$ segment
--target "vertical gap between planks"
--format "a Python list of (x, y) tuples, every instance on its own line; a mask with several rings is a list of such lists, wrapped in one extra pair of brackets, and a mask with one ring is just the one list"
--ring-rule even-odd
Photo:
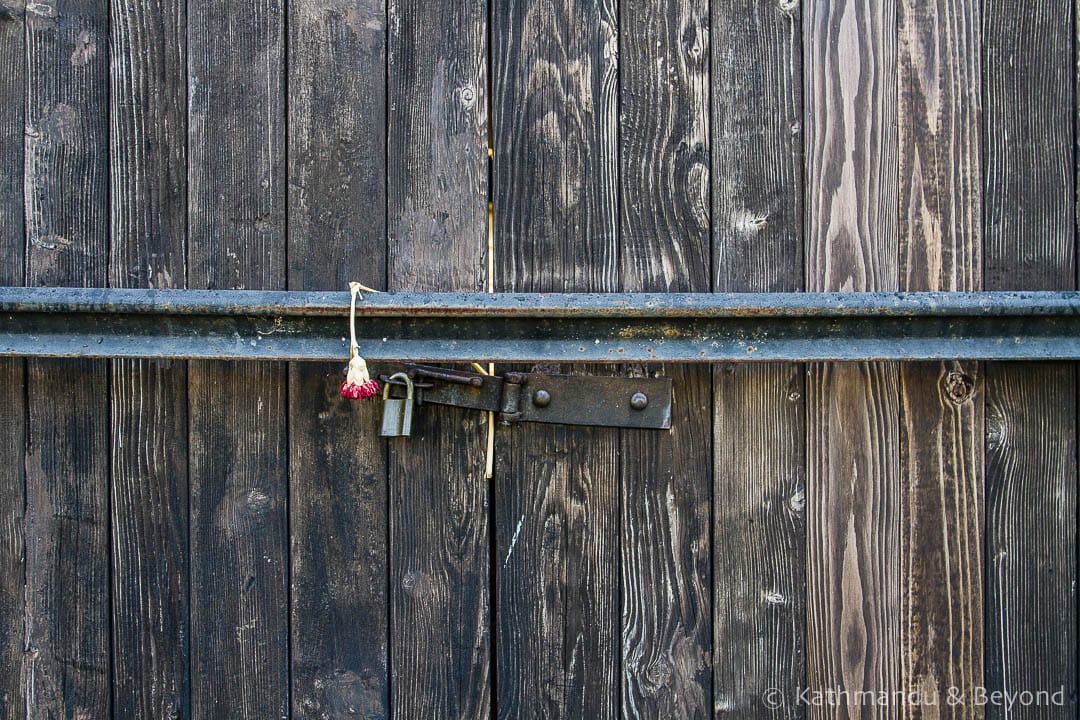
[[(282, 385), (282, 431), (284, 435), (284, 486), (283, 491), (285, 539), (284, 565), (283, 572), (285, 591), (285, 703), (288, 713), (292, 715), (294, 689), (293, 666), (294, 641), (293, 632), (293, 613), (294, 603), (293, 592), (292, 513), (292, 472), (290, 392), (293, 378), (289, 363), (283, 363), (280, 381)], [(289, 228), (290, 212), (290, 149), (291, 145), (290, 122), (292, 105), (289, 91), (290, 83), (289, 61), (290, 39), (290, 23), (289, 0), (284, 0), (281, 6), (280, 34), (282, 47), (280, 70), (282, 94), (282, 179), (285, 185), (282, 198), (282, 276), (285, 289), (290, 290), (290, 235)]]
[[(488, 588), (489, 596), (489, 642), (490, 709), (489, 718), (499, 718), (498, 689), (499, 675), (497, 645), (498, 639), (498, 603), (497, 490), (494, 474), (494, 433), (495, 413), (488, 411), (488, 436), (486, 476), (488, 480), (488, 536), (489, 558)], [(494, 272), (494, 128), (494, 104), (493, 31), (494, 13), (491, 1), (486, 3), (485, 22), (485, 94), (488, 147), (487, 169), (487, 289), (488, 293), (495, 293)], [(489, 375), (495, 375), (495, 363), (488, 363)]]
[[(105, 434), (105, 522), (106, 570), (105, 574), (107, 630), (106, 645), (109, 709), (111, 715), (116, 707), (115, 694), (116, 690), (114, 649), (115, 641), (115, 624), (113, 606), (116, 601), (113, 580), (115, 556), (113, 540), (113, 528), (112, 498), (114, 489), (113, 446), (113, 434), (110, 429)], [(115, 60), (112, 56), (113, 13), (110, 5), (105, 14), (105, 37), (108, 42), (110, 67), (105, 83), (106, 133), (108, 145), (106, 153), (105, 216), (107, 230), (105, 240), (105, 287), (111, 287), (108, 265), (113, 249), (112, 219), (114, 214), (113, 201), (113, 183), (111, 179), (115, 148), (111, 142), (114, 137), (113, 88), (111, 74)], [(105, 417), (109, 419), (110, 427), (115, 400), (113, 392), (113, 368), (122, 361), (111, 359), (104, 362), (105, 384)]]

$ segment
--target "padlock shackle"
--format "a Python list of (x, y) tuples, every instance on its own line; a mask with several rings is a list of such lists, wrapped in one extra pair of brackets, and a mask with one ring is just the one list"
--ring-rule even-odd
[(397, 380), (403, 380), (406, 386), (406, 399), (410, 400), (414, 400), (414, 384), (412, 378), (404, 372), (398, 372), (388, 377), (383, 389), (383, 401), (390, 399), (389, 395), (391, 387), (392, 381)]

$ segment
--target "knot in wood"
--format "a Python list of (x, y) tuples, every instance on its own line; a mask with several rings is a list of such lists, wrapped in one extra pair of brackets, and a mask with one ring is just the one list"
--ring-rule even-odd
[(973, 378), (965, 373), (953, 371), (948, 373), (945, 379), (945, 388), (946, 394), (951, 402), (958, 405), (964, 403), (971, 397), (974, 387), (974, 382)]

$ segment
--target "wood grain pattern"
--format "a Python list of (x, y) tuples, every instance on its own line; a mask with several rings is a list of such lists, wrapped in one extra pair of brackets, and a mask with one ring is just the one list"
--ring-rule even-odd
[(618, 163), (617, 20), (614, 0), (576, 0), (560, 3), (533, 0), (493, 9), (492, 48), (494, 146), (493, 189), (496, 253), (496, 288), (500, 291), (546, 292), (613, 291), (619, 287), (618, 230)]
[[(895, 364), (812, 364), (807, 381), (807, 686), (818, 690), (875, 691), (895, 692), (902, 687), (900, 617), (898, 369)], [(868, 291), (897, 289), (897, 90), (896, 5), (892, 2), (848, 1), (807, 6), (805, 19), (806, 157), (806, 289), (812, 291)], [(900, 705), (869, 708), (850, 701), (807, 709), (813, 717), (900, 716)]]
[(7, 285), (22, 285), (25, 280), (25, 248), (26, 244), (23, 197), (26, 70), (26, 50), (25, 3), (21, 0), (0, 0), (0, 66), (5, 70), (0, 76), (0, 251), (3, 261), (0, 265), (0, 283)]
[[(986, 687), (991, 690), (1063, 692), (1064, 704), (1038, 707), (1038, 717), (1074, 718), (1077, 710), (1076, 652), (1078, 637), (1076, 618), (1077, 465), (1075, 368), (1068, 364), (987, 364), (986, 388)], [(987, 706), (987, 718), (1011, 717), (1003, 706)]]
[(713, 42), (711, 56), (712, 83), (713, 229), (713, 271), (715, 291), (793, 292), (804, 289), (803, 266), (803, 135), (803, 17), (797, 2), (780, 2), (780, 9), (750, 0), (711, 3), (712, 36), (725, 38), (723, 43)]
[(109, 8), (107, 0), (60, 0), (50, 3), (31, 3), (26, 9), (26, 49), (27, 67), (24, 187), (27, 241), (27, 284), (105, 286), (107, 276), (109, 217), (108, 152), (109, 135)]
[[(622, 640), (621, 715), (625, 717), (705, 718), (712, 704), (711, 550), (711, 376), (709, 367), (670, 366), (660, 369), (633, 368), (630, 372), (669, 375), (673, 380), (675, 409), (672, 432), (624, 431), (619, 447)], [(623, 45), (620, 60), (620, 283), (624, 291), (708, 291), (710, 259), (708, 3), (687, 0), (670, 4), (640, 0), (619, 3), (621, 34), (637, 39)]]
[(618, 459), (615, 432), (599, 437), (597, 431), (565, 426), (533, 426), (513, 425), (497, 465), (496, 548), (497, 604), (497, 649), (499, 654), (498, 713), (501, 718), (617, 717), (618, 713), (618, 564), (619, 560)]
[(981, 79), (981, 3), (970, 0), (938, 0), (928, 3), (915, 0), (899, 0), (898, 72), (899, 194), (900, 202), (899, 229), (900, 289), (912, 291), (975, 291), (982, 287)]
[(24, 642), (25, 528), (24, 521), (26, 501), (25, 461), (27, 417), (25, 359), (7, 358), (0, 362), (0, 421), (5, 430), (0, 441), (0, 716), (17, 717), (24, 715), (26, 704), (21, 682)]
[[(497, 291), (614, 291), (619, 288), (618, 227), (618, 117), (616, 3), (598, 0), (553, 3), (537, 0), (493, 7), (492, 31), (495, 284)], [(499, 717), (536, 716), (610, 718), (619, 714), (619, 539), (618, 432), (609, 428), (512, 427), (496, 479), (497, 647), (499, 662)], [(578, 367), (562, 370), (577, 373), (612, 372), (594, 368)]]
[[(110, 665), (108, 364), (104, 361), (35, 360), (28, 361), (25, 538), (26, 549), (25, 632), (22, 685), (28, 717), (104, 717), (110, 714)], [(108, 238), (108, 112), (108, 2), (69, 2), (31, 5), (26, 8), (26, 118), (24, 184), (27, 242), (27, 283), (32, 285), (105, 286), (107, 278)]]
[[(982, 718), (982, 709), (970, 701), (983, 682), (983, 567), (984, 494), (983, 435), (984, 381), (979, 363), (907, 363), (901, 366), (901, 461), (901, 550), (903, 678), (908, 717)], [(950, 704), (947, 700), (960, 692), (969, 702)]]
[[(190, 717), (187, 384), (186, 363), (116, 360), (111, 365), (111, 457), (113, 696), (115, 712), (124, 716), (175, 718)], [(111, 239), (108, 285), (115, 287), (183, 288), (186, 282), (187, 181), (186, 148), (186, 6), (174, 0), (159, 0), (135, 4), (113, 0), (111, 7)]]
[(190, 288), (217, 289), (280, 289), (285, 287), (285, 187), (284, 12), (282, 0), (264, 0), (240, 7), (222, 0), (212, 0), (189, 6), (188, 27), (188, 199), (189, 252), (188, 257), (188, 281)]
[[(818, 690), (875, 691), (896, 692), (901, 686), (899, 507), (897, 372), (894, 363), (812, 364), (807, 379), (807, 609), (808, 687)], [(902, 708), (897, 704), (867, 709), (850, 700), (833, 705), (813, 706), (807, 712), (814, 717), (859, 717), (860, 710), (870, 716), (899, 717)]]
[[(289, 715), (289, 641), (286, 407), (285, 366), (280, 363), (192, 363), (189, 367), (189, 441), (191, 490), (191, 669), (193, 717), (271, 718)], [(189, 286), (194, 288), (277, 289), (285, 287), (285, 197), (284, 8), (278, 0), (241, 6), (221, 1), (189, 5), (189, 140)]]
[(989, 0), (983, 3), (983, 73), (982, 77), (984, 218), (985, 225), (984, 284), (986, 290), (1027, 289), (1071, 289), (1075, 287), (1074, 144), (1072, 137), (1074, 63), (1072, 51), (1073, 4), (1047, 1)]
[[(25, 359), (13, 358), (0, 361), (0, 425), (6, 429), (0, 441), (0, 716), (25, 716), (25, 701), (21, 686), (24, 633), (23, 617), (25, 572), (24, 543), (26, 407)], [(5, 69), (0, 75), (0, 258), (0, 285), (22, 285), (25, 280), (25, 245), (23, 186), (26, 69), (24, 3), (16, 0), (0, 1), (0, 66)]]
[[(802, 365), (720, 365), (713, 369), (714, 404), (713, 561), (714, 583), (714, 717), (760, 718), (801, 717), (805, 712), (794, 702), (799, 688), (806, 686), (805, 576), (806, 568), (805, 373)], [(803, 289), (803, 76), (802, 13), (794, 2), (775, 6), (742, 1), (711, 4), (713, 38), (724, 38), (712, 48), (714, 291), (797, 291)], [(766, 691), (776, 687), (786, 700), (783, 709), (775, 712), (764, 704)]]
[(384, 3), (373, 0), (295, 0), (289, 4), (288, 124), (289, 178), (288, 209), (288, 288), (344, 290), (351, 279), (372, 287), (383, 288), (386, 258), (386, 12)]
[[(909, 717), (981, 718), (982, 710), (971, 702), (948, 704), (950, 693), (959, 692), (969, 699), (983, 683), (982, 550), (984, 519), (983, 376), (979, 362), (951, 363), (906, 363), (901, 366), (901, 551), (903, 686), (908, 695), (906, 711)], [(909, 291), (974, 291), (982, 288), (981, 78), (981, 3), (957, 0), (924, 3), (899, 0), (899, 217), (900, 288)]]
[[(493, 713), (493, 661), (491, 656), (489, 486), (484, 477), (485, 424), (481, 413), (449, 408), (426, 408), (414, 418), (413, 438), (389, 441), (391, 649), (392, 708), (400, 717), (483, 718)], [(484, 290), (487, 225), (487, 139), (486, 9), (481, 3), (442, 6), (417, 0), (392, 0), (388, 7), (388, 166), (389, 290)]]
[(391, 290), (483, 290), (485, 286), (488, 186), (488, 114), (486, 45), (487, 17), (482, 6), (453, 7), (450, 15), (420, 0), (391, 0), (388, 5), (388, 166), (387, 187), (389, 246), (387, 286)]
[(191, 658), (192, 718), (286, 718), (289, 712), (288, 641), (287, 448), (284, 430), (285, 404), (285, 375), (282, 363), (206, 362), (190, 362), (188, 391), (191, 495)]
[[(343, 362), (327, 364), (293, 363), (289, 365), (289, 411), (291, 648), (292, 718), (389, 717), (388, 497), (385, 443), (378, 438), (381, 403), (346, 401), (339, 396)], [(385, 5), (373, 2), (300, 0), (289, 4), (289, 224), (289, 288), (295, 290), (344, 289), (350, 279), (381, 288), (386, 274)]]
[(112, 571), (113, 695), (116, 714), (133, 717), (190, 718), (189, 637), (189, 588), (187, 412), (187, 375), (183, 363), (122, 360), (113, 360), (111, 372), (112, 449), (111, 462)]
[[(986, 686), (991, 690), (1064, 690), (1065, 706), (1038, 708), (1039, 717), (1074, 717), (1077, 712), (1077, 559), (1076, 368), (1062, 364), (986, 364)], [(1076, 274), (1073, 119), (1075, 106), (1073, 40), (1075, 9), (1069, 4), (1044, 2), (1020, 3), (994, 0), (983, 5), (984, 63), (982, 81), (984, 124), (985, 289), (991, 290), (1075, 290)], [(989, 706), (987, 718), (1008, 717), (1005, 708)]]
[[(715, 368), (713, 571), (714, 575), (715, 671), (714, 717), (802, 717), (805, 711), (795, 702), (800, 688), (806, 687), (806, 585), (805, 372), (802, 365), (769, 363), (761, 366), (728, 364)], [(765, 693), (777, 687), (785, 701), (778, 710), (764, 704), (774, 697)]]

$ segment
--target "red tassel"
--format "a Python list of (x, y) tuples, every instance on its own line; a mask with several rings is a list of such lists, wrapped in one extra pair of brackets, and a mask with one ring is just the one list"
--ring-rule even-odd
[(367, 399), (378, 394), (380, 389), (378, 383), (374, 380), (368, 380), (359, 384), (347, 381), (343, 381), (339, 389), (340, 393), (343, 398), (355, 400)]

